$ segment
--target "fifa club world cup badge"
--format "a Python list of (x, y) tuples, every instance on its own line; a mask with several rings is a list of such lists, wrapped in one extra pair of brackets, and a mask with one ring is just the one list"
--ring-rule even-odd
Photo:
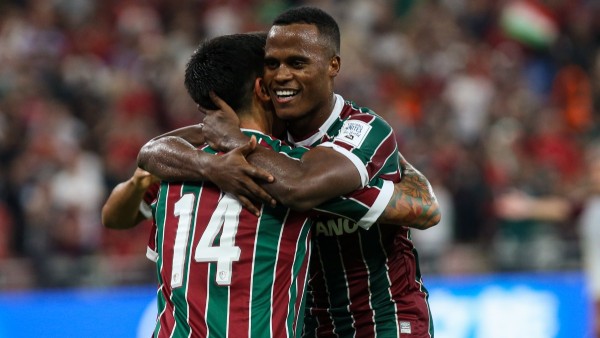
[(348, 144), (356, 148), (360, 147), (364, 141), (371, 130), (371, 126), (365, 122), (352, 120), (353, 121), (346, 121), (343, 125), (341, 129), (339, 137), (335, 139)]

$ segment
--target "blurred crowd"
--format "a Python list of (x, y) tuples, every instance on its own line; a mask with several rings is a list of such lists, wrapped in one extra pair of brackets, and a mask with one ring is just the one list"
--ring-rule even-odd
[(154, 265), (145, 258), (149, 224), (127, 231), (105, 230), (100, 223), (100, 209), (111, 189), (134, 172), (138, 149), (149, 139), (168, 130), (199, 122), (201, 118), (183, 85), (183, 70), (188, 57), (203, 39), (224, 34), (268, 29), (274, 16), (290, 6), (318, 5), (338, 19), (342, 33), (342, 71), (336, 82), (337, 93), (377, 112), (394, 127), (402, 154), (430, 179), (443, 210), (443, 221), (433, 229), (413, 232), (425, 275), (511, 271), (576, 270), (582, 268), (576, 212), (560, 221), (506, 217), (498, 202), (505, 194), (517, 191), (528, 196), (559, 196), (573, 200), (587, 186), (586, 155), (600, 144), (599, 114), (600, 100), (600, 6), (597, 1), (587, 0), (423, 0), (281, 1), (259, 0), (11, 0), (0, 2), (0, 248), (0, 289), (134, 284), (155, 281)]

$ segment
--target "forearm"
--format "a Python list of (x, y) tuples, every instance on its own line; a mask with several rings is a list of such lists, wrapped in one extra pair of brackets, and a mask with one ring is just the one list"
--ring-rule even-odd
[(205, 171), (210, 165), (210, 160), (214, 155), (209, 154), (199, 150), (182, 138), (174, 136), (165, 136), (158, 139), (154, 139), (145, 144), (141, 149), (138, 155), (138, 166), (153, 174), (162, 180), (167, 181), (201, 181), (206, 179)]
[(248, 156), (248, 161), (252, 164), (265, 170), (273, 175), (275, 179), (273, 183), (266, 183), (261, 185), (270, 195), (282, 204), (296, 210), (308, 210), (332, 198), (350, 193), (360, 187), (360, 177), (357, 170), (349, 160), (338, 153), (330, 149), (315, 148), (306, 153), (300, 160), (296, 160), (270, 150), (261, 147)]
[(205, 143), (205, 139), (202, 130), (202, 124), (197, 124), (177, 129), (158, 136), (154, 138), (142, 147), (138, 155), (138, 167), (142, 168), (163, 180), (168, 181), (200, 181), (206, 179), (205, 172), (210, 155), (198, 150), (197, 147)]
[(151, 142), (165, 137), (172, 136), (180, 137), (181, 138), (193, 146), (197, 147), (205, 143), (205, 139), (202, 130), (202, 124), (196, 124), (176, 129), (160, 135), (152, 139)]
[(403, 176), (401, 182), (395, 184), (394, 189), (394, 194), (384, 212), (381, 216), (378, 221), (384, 223), (400, 225), (418, 229), (426, 229), (438, 224), (441, 218), (441, 212), (437, 200), (430, 183), (424, 175), (417, 170), (400, 155), (400, 163), (403, 170)]
[(146, 188), (137, 186), (132, 178), (119, 184), (114, 188), (103, 207), (101, 216), (103, 225), (108, 228), (117, 229), (127, 229), (135, 226), (145, 218), (139, 210)]

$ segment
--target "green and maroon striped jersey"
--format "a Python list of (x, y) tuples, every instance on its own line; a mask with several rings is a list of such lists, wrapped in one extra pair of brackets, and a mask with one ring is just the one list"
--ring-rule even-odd
[[(311, 228), (310, 213), (292, 211), (282, 206), (272, 207), (262, 205), (260, 218), (243, 209), (238, 201), (209, 182), (162, 182), (153, 209), (156, 230), (147, 255), (156, 262), (159, 283), (158, 298), (158, 316), (154, 337), (299, 337), (302, 329), (307, 268), (311, 250)], [(319, 208), (337, 215), (344, 214), (344, 209), (353, 209), (347, 216), (366, 227), (380, 215), (389, 200), (393, 186), (388, 182), (379, 181), (368, 188)], [(302, 147), (292, 148), (279, 141), (257, 132), (244, 131), (249, 135), (256, 135), (259, 145), (267, 146), (292, 158), (300, 158), (307, 149)], [(362, 208), (347, 208), (348, 204), (361, 204)], [(215, 152), (204, 147), (205, 152)]]
[[(416, 251), (410, 239), (409, 228), (376, 224), (370, 228), (362, 227), (340, 217), (332, 217), (323, 214), (318, 217), (313, 227), (313, 252), (310, 264), (304, 337), (429, 337), (433, 335), (427, 298), (428, 294), (422, 283)], [(379, 177), (398, 182), (401, 177), (396, 140), (391, 127), (382, 119), (369, 109), (360, 107), (336, 94), (336, 104), (330, 117), (316, 133), (302, 141), (292, 140), (296, 145), (330, 147), (347, 156), (357, 166), (366, 187)]]

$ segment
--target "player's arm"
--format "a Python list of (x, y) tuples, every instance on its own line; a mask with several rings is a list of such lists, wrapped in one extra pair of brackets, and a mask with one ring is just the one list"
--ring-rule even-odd
[[(357, 163), (343, 151), (323, 146), (317, 146), (309, 151), (299, 160), (294, 160), (264, 147), (259, 147), (247, 157), (250, 163), (273, 174), (275, 181), (267, 185), (262, 185), (273, 197), (286, 206), (299, 210), (308, 210), (334, 197), (347, 194), (366, 185), (369, 179), (365, 171), (364, 163)], [(220, 110), (214, 111), (206, 111), (204, 131), (207, 142), (213, 147), (226, 152), (247, 142), (248, 137), (239, 131), (239, 121), (234, 111), (223, 101), (214, 95), (213, 100)]]
[[(262, 147), (257, 147), (247, 158), (251, 164), (273, 174), (275, 180), (270, 183), (260, 185), (268, 194), (276, 199), (281, 203), (294, 209), (307, 210), (329, 199), (351, 192), (361, 186), (360, 175), (354, 166), (347, 158), (328, 148), (319, 147), (308, 152), (300, 161), (292, 159)], [(165, 137), (151, 142), (143, 146), (138, 156), (138, 165), (159, 177), (169, 180), (209, 180), (220, 186), (229, 182), (245, 186), (244, 182), (227, 181), (222, 178), (227, 171), (240, 167), (233, 161), (228, 161), (228, 157), (239, 148), (220, 156), (216, 159), (212, 154), (212, 161), (207, 161), (206, 154), (190, 145), (183, 139), (176, 137)], [(229, 159), (240, 159), (244, 156), (234, 156)], [(245, 135), (243, 142), (249, 142)]]
[(135, 226), (147, 217), (140, 211), (140, 206), (143, 200), (144, 195), (147, 190), (153, 183), (158, 182), (158, 179), (142, 169), (137, 168), (133, 176), (126, 181), (120, 183), (114, 188), (103, 206), (101, 215), (102, 223), (105, 227), (115, 229), (127, 229)]
[(316, 207), (317, 211), (329, 214), (336, 214), (343, 217), (348, 218), (364, 228), (368, 228), (374, 222), (407, 227), (423, 230), (438, 224), (441, 218), (441, 212), (435, 195), (426, 177), (417, 170), (399, 154), (399, 162), (403, 171), (403, 176), (401, 182), (395, 183), (378, 178), (370, 182), (369, 185), (346, 196), (328, 201)]
[(260, 201), (265, 203), (274, 204), (275, 200), (256, 182), (269, 182), (273, 180), (272, 175), (267, 172), (248, 163), (245, 157), (256, 149), (256, 142), (251, 140), (230, 152), (216, 156), (197, 149), (198, 145), (204, 144), (204, 139), (201, 123), (173, 131), (159, 136), (149, 141), (143, 146), (138, 154), (138, 166), (165, 181), (211, 181), (224, 191), (232, 194), (238, 198), (244, 207), (257, 215), (259, 211), (251, 201)]
[(150, 142), (159, 139), (166, 137), (177, 137), (185, 140), (189, 144), (195, 147), (199, 147), (205, 143), (205, 139), (202, 131), (203, 123), (192, 125), (179, 128), (165, 133), (160, 135), (153, 138)]
[[(328, 148), (319, 148), (311, 150), (303, 156), (300, 162), (283, 157), (279, 160), (284, 162), (271, 163), (272, 172), (278, 173), (276, 182), (264, 187), (275, 194), (280, 192), (285, 197), (278, 199), (284, 204), (293, 208), (297, 208), (301, 201), (310, 197), (299, 198), (290, 191), (302, 192), (294, 182), (305, 182), (301, 186), (308, 193), (312, 192), (321, 197), (312, 199), (310, 203), (300, 207), (309, 208), (350, 191), (355, 190), (354, 185), (358, 185), (359, 181), (347, 186), (338, 183), (337, 178), (357, 174), (356, 170), (351, 163), (341, 169), (351, 169), (348, 173), (338, 170), (327, 170), (322, 167), (335, 167), (340, 163), (349, 162), (347, 158)], [(379, 218), (379, 222), (416, 228), (425, 229), (438, 223), (440, 218), (439, 207), (428, 180), (399, 154), (400, 164), (404, 172), (402, 181), (394, 185), (394, 193), (383, 213)], [(178, 137), (157, 138), (144, 147), (140, 153), (140, 158), (152, 158), (150, 166), (161, 175), (178, 175), (179, 180), (201, 179), (195, 168), (203, 166), (201, 158), (205, 154)], [(334, 190), (327, 184), (323, 184), (317, 179), (307, 181), (302, 178), (301, 174), (324, 178), (328, 182), (336, 182)], [(301, 170), (297, 179), (284, 175), (286, 171), (291, 172), (297, 171), (299, 166)], [(312, 161), (318, 163), (314, 167), (310, 166)], [(328, 159), (332, 161), (331, 166), (327, 164)], [(289, 194), (286, 189), (291, 186)], [(191, 167), (186, 172), (187, 165)]]
[[(316, 147), (305, 153), (298, 162), (288, 161), (267, 149), (259, 149), (249, 156), (250, 162), (276, 174), (275, 183), (265, 187), (269, 193), (285, 205), (297, 209), (308, 209), (338, 196), (345, 195), (365, 185), (368, 178), (356, 168), (362, 165), (354, 165), (351, 160), (338, 151), (324, 147)], [(403, 171), (403, 179), (394, 186), (394, 192), (385, 210), (377, 220), (382, 223), (405, 226), (420, 229), (426, 229), (439, 223), (441, 216), (439, 206), (430, 184), (426, 178), (398, 153), (398, 162)], [(245, 138), (239, 132), (237, 116), (222, 100), (213, 95), (214, 103), (222, 110), (216, 111), (206, 111), (207, 115), (205, 119), (208, 123), (207, 134), (207, 143), (212, 139), (220, 141), (212, 146), (228, 148), (238, 146)]]
[(424, 175), (416, 169), (399, 153), (400, 165), (403, 173), (402, 180), (394, 185), (394, 193), (383, 213), (379, 218), (378, 222), (383, 223), (400, 225), (423, 230), (429, 228), (438, 224), (441, 219), (441, 211), (436, 197), (430, 183)]
[[(159, 181), (159, 178), (140, 168), (136, 168), (134, 174), (127, 180), (118, 184), (114, 187), (102, 208), (101, 215), (101, 220), (103, 225), (108, 228), (117, 229), (130, 229), (149, 217), (141, 212), (144, 196), (150, 186), (154, 183)], [(204, 142), (204, 138), (201, 132), (202, 125), (198, 124), (177, 129), (159, 136), (153, 139), (165, 137), (174, 136), (182, 137), (192, 144), (200, 145)]]
[(263, 186), (273, 197), (288, 207), (299, 210), (308, 210), (332, 198), (347, 194), (362, 187), (365, 183), (361, 181), (361, 177), (355, 166), (349, 159), (333, 149), (324, 147), (315, 147), (307, 152), (300, 160), (291, 160), (279, 154), (264, 148), (257, 151), (248, 158), (250, 162), (267, 170), (274, 173), (275, 179), (273, 183)]

